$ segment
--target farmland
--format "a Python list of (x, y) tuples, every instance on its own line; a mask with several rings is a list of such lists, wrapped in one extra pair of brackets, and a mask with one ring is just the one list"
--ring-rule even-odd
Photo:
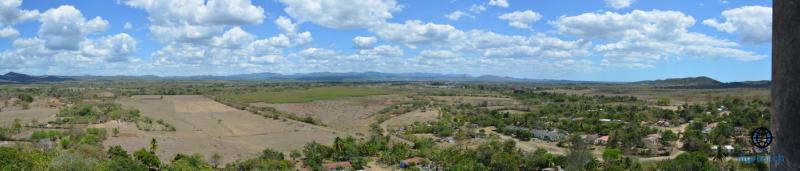
[(373, 95), (389, 94), (387, 93), (391, 92), (383, 89), (375, 88), (347, 87), (314, 87), (316, 88), (298, 89), (293, 89), (282, 91), (262, 91), (248, 92), (241, 94), (228, 94), (220, 96), (222, 98), (229, 99), (235, 102), (253, 103), (257, 102), (272, 103), (299, 103), (310, 102), (320, 100), (329, 100), (350, 97), (359, 97)]
[[(374, 83), (269, 83), (247, 82), (122, 82), (100, 89), (75, 88), (99, 83), (88, 81), (64, 84), (65, 88), (56, 89), (44, 86), (7, 86), (1, 90), (10, 94), (0, 98), (8, 104), (0, 112), (4, 144), (27, 144), (31, 149), (90, 150), (98, 151), (121, 150), (134, 152), (140, 156), (131, 159), (143, 159), (147, 153), (157, 157), (158, 163), (138, 161), (151, 168), (162, 168), (176, 162), (179, 156), (193, 156), (207, 162), (209, 168), (219, 169), (269, 167), (288, 169), (315, 169), (331, 163), (346, 162), (368, 170), (398, 168), (398, 161), (415, 157), (434, 163), (433, 167), (448, 167), (454, 157), (471, 161), (462, 165), (493, 168), (510, 167), (469, 155), (479, 151), (495, 155), (532, 156), (528, 158), (509, 158), (504, 160), (529, 163), (521, 171), (569, 165), (564, 161), (579, 154), (607, 165), (616, 165), (623, 161), (634, 164), (624, 166), (631, 170), (652, 169), (663, 166), (651, 163), (666, 162), (681, 155), (703, 155), (710, 158), (712, 144), (730, 144), (737, 149), (745, 149), (746, 145), (739, 139), (742, 135), (733, 131), (769, 125), (764, 115), (768, 103), (764, 103), (766, 89), (751, 88), (737, 89), (673, 89), (626, 85), (570, 85), (479, 83), (456, 83), (446, 86), (433, 86), (426, 82)], [(738, 168), (758, 168), (757, 164), (734, 164)], [(620, 153), (618, 159), (604, 159), (609, 152)], [(442, 154), (453, 158), (441, 158)]]

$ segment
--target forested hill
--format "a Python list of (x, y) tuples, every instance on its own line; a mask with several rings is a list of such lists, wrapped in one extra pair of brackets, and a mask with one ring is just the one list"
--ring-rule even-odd
[(71, 78), (67, 78), (55, 76), (32, 76), (24, 74), (12, 72), (9, 72), (3, 75), (0, 75), (0, 84), (7, 83), (27, 83), (48, 82), (56, 82), (63, 81), (72, 80)]
[(699, 77), (676, 78), (671, 78), (660, 80), (651, 80), (635, 82), (631, 83), (632, 84), (646, 85), (657, 86), (711, 86), (725, 84), (709, 77), (703, 76)]
[(771, 82), (766, 80), (760, 81), (729, 82), (721, 82), (712, 78), (704, 76), (697, 77), (675, 78), (671, 78), (660, 80), (652, 80), (633, 82), (628, 84), (637, 85), (644, 85), (656, 87), (669, 88), (766, 88), (770, 86)]

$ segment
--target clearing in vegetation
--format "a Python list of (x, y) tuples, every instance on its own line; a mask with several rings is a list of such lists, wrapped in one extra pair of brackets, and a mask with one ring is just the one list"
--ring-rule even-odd
[(259, 107), (271, 107), (281, 111), (288, 112), (301, 117), (306, 117), (317, 118), (324, 124), (334, 129), (342, 131), (360, 133), (366, 135), (370, 129), (369, 124), (376, 122), (372, 116), (387, 107), (393, 104), (398, 103), (405, 98), (395, 95), (380, 95), (378, 96), (356, 97), (334, 100), (323, 100), (305, 103), (283, 103), (279, 104), (259, 103), (250, 104)]
[[(142, 115), (172, 124), (177, 130), (173, 132), (155, 131), (149, 132), (138, 130), (134, 124), (122, 122), (111, 122), (94, 126), (110, 129), (119, 128), (119, 136), (109, 138), (104, 142), (105, 146), (120, 145), (129, 151), (147, 147), (152, 138), (157, 139), (160, 147), (156, 153), (160, 156), (162, 161), (167, 161), (178, 153), (188, 154), (199, 153), (205, 156), (212, 156), (215, 152), (222, 156), (223, 164), (255, 156), (265, 148), (269, 148), (284, 152), (301, 149), (305, 143), (314, 141), (326, 144), (331, 143), (335, 137), (344, 137), (348, 134), (326, 128), (290, 120), (277, 120), (255, 115), (243, 110), (239, 110), (217, 103), (212, 100), (202, 96), (190, 95), (180, 96), (163, 96), (163, 99), (146, 98), (145, 96), (135, 96), (118, 100), (121, 105), (140, 109)], [(204, 106), (201, 108), (193, 108), (198, 106)]]
[(274, 103), (302, 103), (320, 100), (330, 100), (349, 97), (358, 97), (374, 95), (381, 95), (390, 93), (385, 89), (369, 88), (343, 87), (337, 86), (335, 87), (320, 87), (304, 89), (294, 89), (279, 91), (263, 91), (247, 92), (244, 94), (226, 94), (221, 96), (220, 98), (229, 99), (236, 102), (253, 103), (257, 102)]

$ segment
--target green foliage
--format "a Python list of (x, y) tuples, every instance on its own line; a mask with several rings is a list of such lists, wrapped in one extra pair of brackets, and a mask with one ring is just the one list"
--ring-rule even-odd
[(49, 139), (54, 140), (62, 136), (62, 134), (60, 131), (56, 131), (50, 130), (51, 131), (43, 130), (36, 130), (31, 134), (31, 138), (30, 139), (35, 142), (36, 142), (42, 139)]
[(108, 170), (113, 171), (139, 171), (148, 170), (148, 167), (138, 161), (132, 159), (128, 157), (118, 157), (114, 158), (111, 158), (111, 159), (108, 165)]
[(589, 161), (594, 159), (583, 139), (578, 136), (573, 136), (569, 139), (570, 145), (569, 151), (566, 157), (566, 170), (582, 170)]
[(291, 170), (295, 166), (291, 161), (283, 160), (275, 160), (253, 159), (249, 159), (251, 160), (246, 160), (238, 163), (226, 165), (225, 170), (266, 170), (287, 171)]
[(35, 150), (19, 150), (15, 148), (7, 147), (0, 147), (0, 170), (45, 170), (50, 166), (48, 166), (53, 157), (54, 157), (52, 153), (46, 153), (41, 151)]
[(94, 170), (102, 170), (97, 168), (100, 161), (96, 158), (90, 157), (82, 154), (78, 152), (72, 152), (62, 151), (52, 160), (49, 167), (56, 168), (60, 170), (71, 171)]
[(303, 151), (305, 157), (306, 157), (304, 161), (303, 161), (305, 165), (312, 168), (316, 168), (321, 166), (323, 159), (330, 158), (331, 154), (333, 150), (331, 148), (315, 142), (310, 142), (305, 145)]
[(109, 158), (113, 159), (114, 158), (130, 158), (130, 157), (126, 150), (121, 147), (122, 146), (116, 145), (118, 146), (114, 146), (110, 147), (106, 153), (107, 154)]
[(133, 153), (134, 158), (138, 161), (147, 166), (151, 168), (158, 168), (161, 164), (159, 157), (152, 152), (147, 151), (147, 150), (143, 148), (139, 150), (138, 150)]
[(202, 155), (198, 154), (188, 155), (181, 154), (177, 154), (175, 158), (171, 162), (168, 166), (166, 166), (165, 170), (172, 171), (211, 171), (213, 170), (210, 164), (206, 163), (203, 159)]
[(309, 102), (319, 100), (326, 100), (350, 97), (355, 97), (386, 94), (387, 90), (369, 88), (347, 87), (340, 87), (322, 87), (303, 89), (293, 89), (278, 91), (259, 91), (245, 92), (242, 94), (225, 94), (220, 97), (237, 102), (251, 103), (255, 102), (278, 103), (298, 103)]
[(659, 97), (657, 100), (656, 104), (660, 106), (668, 106), (670, 103), (670, 99), (667, 97)]
[(270, 149), (264, 149), (261, 154), (260, 158), (266, 160), (284, 160), (284, 154), (280, 152)]
[(150, 152), (154, 153), (157, 152), (158, 148), (158, 143), (156, 139), (154, 138), (152, 138), (149, 145), (151, 146), (149, 148)]
[(661, 143), (665, 145), (669, 143), (670, 142), (674, 141), (678, 139), (678, 135), (673, 132), (674, 131), (669, 130), (665, 130), (661, 135), (662, 136), (660, 140)]
[(22, 101), (25, 102), (29, 103), (33, 102), (34, 98), (29, 94), (18, 94), (17, 97), (18, 98)]
[(670, 160), (666, 160), (661, 162), (657, 166), (659, 170), (670, 171), (700, 170), (711, 171), (719, 169), (714, 164), (708, 161), (708, 156), (701, 152), (687, 152), (679, 155), (674, 159)]
[(290, 153), (290, 158), (291, 156), (292, 160), (294, 160), (302, 156), (302, 154), (297, 150), (292, 150)]

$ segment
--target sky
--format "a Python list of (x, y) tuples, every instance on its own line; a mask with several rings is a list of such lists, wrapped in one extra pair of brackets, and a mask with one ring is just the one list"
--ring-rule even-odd
[(632, 81), (697, 76), (707, 76), (723, 81), (770, 80), (771, 50), (772, 0), (567, 0), (551, 1), (517, 0), (442, 0), (420, 1), (370, 0), (108, 0), (100, 1), (70, 0), (1, 0), (0, 5), (0, 72), (18, 72), (36, 75), (157, 75), (161, 76), (224, 75), (265, 72), (289, 74), (315, 72), (367, 72), (407, 73), (411, 72), (506, 76), (522, 78), (600, 81)]

